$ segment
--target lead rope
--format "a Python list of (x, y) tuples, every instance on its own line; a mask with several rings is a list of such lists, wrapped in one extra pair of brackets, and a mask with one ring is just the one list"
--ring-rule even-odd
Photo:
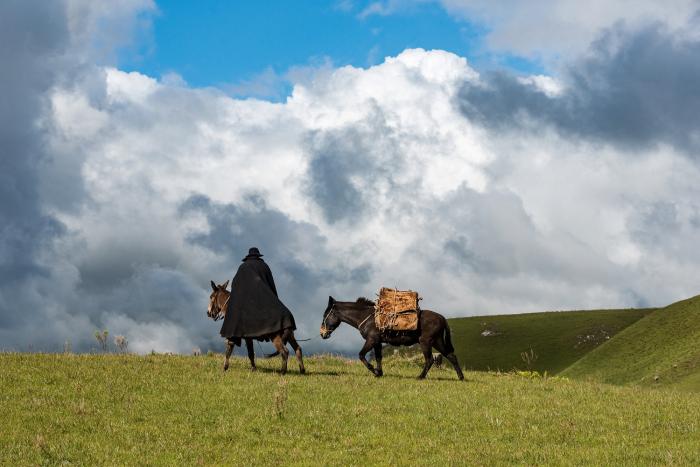
[[(220, 312), (222, 312), (223, 310), (224, 318), (227, 312), (227, 305), (231, 297), (232, 293), (230, 291), (229, 294), (224, 303), (220, 308)], [(297, 342), (304, 342), (312, 340), (314, 338), (309, 338), (305, 339), (296, 339)], [(261, 352), (261, 355), (265, 355), (261, 348), (260, 343), (259, 341), (256, 341)], [(325, 321), (327, 317), (327, 315), (325, 319), (324, 317), (324, 327), (325, 325)]]

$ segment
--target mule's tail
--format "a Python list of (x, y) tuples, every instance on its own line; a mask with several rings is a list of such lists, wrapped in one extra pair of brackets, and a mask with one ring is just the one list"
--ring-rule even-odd
[(271, 358), (279, 355), (280, 352), (278, 351), (276, 351), (270, 354), (264, 354), (264, 357), (267, 358)]
[(445, 320), (444, 339), (447, 353), (454, 353), (454, 348), (452, 344), (451, 338), (451, 334), (449, 325), (447, 324), (447, 320)]

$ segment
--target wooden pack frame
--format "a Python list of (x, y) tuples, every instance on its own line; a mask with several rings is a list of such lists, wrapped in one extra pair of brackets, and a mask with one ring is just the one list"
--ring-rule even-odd
[(383, 287), (380, 290), (378, 299), (375, 306), (375, 324), (380, 331), (409, 331), (416, 330), (418, 326), (419, 300), (421, 299), (417, 292), (409, 290), (405, 291)]

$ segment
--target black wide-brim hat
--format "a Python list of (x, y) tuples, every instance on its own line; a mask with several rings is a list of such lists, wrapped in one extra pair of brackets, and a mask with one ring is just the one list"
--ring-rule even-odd
[(253, 258), (258, 258), (263, 256), (260, 252), (257, 247), (252, 247), (251, 249), (250, 247), (248, 254), (243, 260), (244, 262), (246, 259)]

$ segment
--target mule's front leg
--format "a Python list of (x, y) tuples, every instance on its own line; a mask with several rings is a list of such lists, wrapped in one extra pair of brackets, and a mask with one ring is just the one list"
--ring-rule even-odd
[(378, 378), (379, 377), (383, 376), (382, 363), (382, 347), (381, 343), (379, 343), (374, 345), (374, 351), (376, 363), (376, 370), (375, 374)]
[(227, 340), (227, 346), (226, 350), (225, 359), (223, 370), (226, 371), (229, 367), (229, 359), (233, 351), (234, 345), (233, 341), (229, 340)]
[(252, 339), (246, 337), (245, 341), (248, 355), (251, 365), (251, 370), (255, 371), (256, 369), (255, 356)]
[(366, 360), (366, 355), (374, 346), (373, 342), (367, 340), (359, 353), (359, 358), (362, 363), (366, 366), (366, 368), (376, 376), (380, 376), (375, 369), (371, 364), (371, 363)]

